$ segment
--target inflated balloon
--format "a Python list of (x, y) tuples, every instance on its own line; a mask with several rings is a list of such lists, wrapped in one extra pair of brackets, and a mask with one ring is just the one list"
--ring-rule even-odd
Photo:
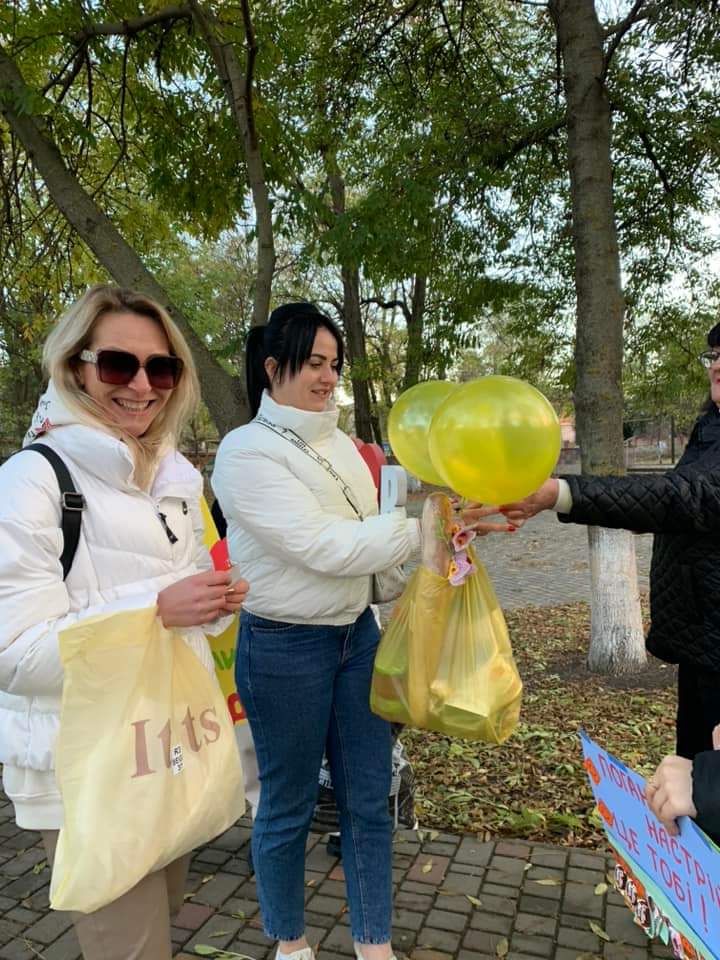
[(428, 483), (444, 485), (444, 481), (431, 462), (428, 447), (430, 425), (434, 415), (442, 403), (458, 388), (458, 384), (436, 381), (428, 381), (417, 384), (401, 394), (391, 409), (388, 420), (388, 437), (393, 452), (399, 463), (411, 473)]
[(459, 386), (438, 409), (431, 423), (429, 445), (432, 464), (447, 485), (464, 497), (490, 504), (503, 504), (521, 499), (533, 492), (549, 477), (557, 461), (561, 444), (560, 426), (554, 409), (542, 393), (527, 383), (507, 376), (487, 376)]

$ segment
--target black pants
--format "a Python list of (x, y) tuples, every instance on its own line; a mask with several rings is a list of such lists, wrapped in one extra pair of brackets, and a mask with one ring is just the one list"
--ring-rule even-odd
[(720, 721), (720, 673), (715, 673), (693, 665), (681, 664), (678, 671), (678, 701), (676, 735), (677, 739), (677, 754), (691, 760), (699, 752), (713, 749), (712, 738), (712, 730)]

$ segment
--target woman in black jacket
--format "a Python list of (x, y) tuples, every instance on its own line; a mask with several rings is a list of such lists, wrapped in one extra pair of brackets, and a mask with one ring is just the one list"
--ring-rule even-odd
[[(662, 660), (678, 664), (677, 754), (690, 760), (713, 748), (712, 731), (720, 721), (720, 503), (720, 322), (708, 332), (708, 349), (699, 358), (709, 375), (710, 397), (694, 427), (685, 452), (676, 467), (663, 475), (603, 476), (576, 475), (546, 481), (539, 490), (522, 501), (498, 508), (515, 527), (542, 510), (555, 509), (561, 521), (655, 534), (650, 575), (651, 626), (647, 639), (647, 650)], [(488, 514), (490, 507), (465, 512), (466, 522)]]

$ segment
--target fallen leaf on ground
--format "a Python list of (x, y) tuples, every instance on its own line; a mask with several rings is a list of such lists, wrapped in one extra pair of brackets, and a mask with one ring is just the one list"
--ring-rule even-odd
[(598, 924), (592, 920), (588, 920), (589, 924), (591, 930), (600, 938), (606, 942), (610, 942), (610, 938), (606, 931)]
[[(401, 737), (414, 768), (417, 785), (416, 809), (426, 839), (430, 830), (472, 834), (479, 840), (493, 841), (504, 837), (521, 838), (531, 842), (604, 849), (606, 841), (601, 821), (593, 813), (594, 806), (576, 730), (581, 727), (643, 776), (655, 771), (653, 758), (674, 752), (675, 670), (648, 656), (648, 667), (636, 675), (613, 678), (588, 672), (589, 604), (575, 603), (550, 607), (526, 607), (505, 612), (515, 657), (524, 684), (524, 705), (519, 724), (511, 737), (501, 745), (473, 744), (472, 749), (450, 750), (455, 741), (436, 733), (406, 729)], [(641, 597), (642, 609), (647, 620), (647, 597)]]

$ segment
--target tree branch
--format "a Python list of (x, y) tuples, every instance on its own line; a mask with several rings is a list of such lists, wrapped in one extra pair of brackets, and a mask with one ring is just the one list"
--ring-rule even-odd
[(29, 100), (29, 90), (17, 66), (0, 45), (0, 112), (17, 137), (45, 184), (54, 204), (80, 237), (92, 251), (98, 261), (118, 284), (140, 290), (162, 303), (174, 318), (191, 347), (202, 383), (205, 400), (220, 431), (231, 429), (247, 412), (241, 383), (226, 372), (156, 278), (145, 266), (135, 249), (127, 242), (113, 223), (69, 169), (41, 117), (31, 112), (19, 112), (15, 104)]
[(552, 134), (564, 128), (566, 124), (565, 118), (549, 124), (532, 129), (509, 146), (503, 151), (490, 158), (489, 163), (494, 169), (501, 170), (520, 153), (528, 147), (543, 142)]
[(661, 164), (653, 149), (648, 132), (640, 128), (638, 135), (645, 150), (646, 154), (657, 174), (661, 182), (666, 193), (669, 195), (674, 195), (674, 189), (665, 170)]
[(112, 22), (89, 24), (73, 35), (71, 39), (77, 46), (83, 45), (92, 37), (122, 35), (131, 37), (157, 24), (182, 19), (192, 19), (192, 11), (189, 5), (171, 5), (153, 13), (117, 22)]
[(257, 149), (257, 131), (255, 121), (253, 98), (254, 67), (258, 49), (248, 0), (241, 0), (243, 21), (246, 37), (246, 47), (247, 51), (245, 75), (245, 94), (247, 114), (247, 121), (250, 135), (253, 146)]
[(612, 29), (612, 33), (606, 31), (606, 36), (612, 35), (612, 40), (604, 56), (604, 63), (601, 80), (604, 81), (610, 65), (611, 60), (617, 48), (625, 35), (638, 20), (640, 12), (646, 1), (647, 0), (636, 0), (627, 16)]
[(412, 321), (412, 317), (406, 303), (402, 300), (397, 299), (391, 300), (384, 300), (378, 297), (372, 297), (361, 300), (362, 305), (374, 304), (385, 310), (400, 308), (408, 324)]
[(253, 76), (257, 45), (252, 23), (249, 0), (241, 0), (246, 41), (246, 67), (244, 76), (232, 43), (220, 35), (216, 18), (197, 0), (190, 0), (190, 8), (209, 50), (225, 93), (225, 97), (241, 141), (256, 217), (258, 255), (253, 313), (253, 322), (257, 325), (266, 323), (269, 312), (272, 280), (276, 259), (272, 213), (264, 163), (261, 152), (253, 107)]

